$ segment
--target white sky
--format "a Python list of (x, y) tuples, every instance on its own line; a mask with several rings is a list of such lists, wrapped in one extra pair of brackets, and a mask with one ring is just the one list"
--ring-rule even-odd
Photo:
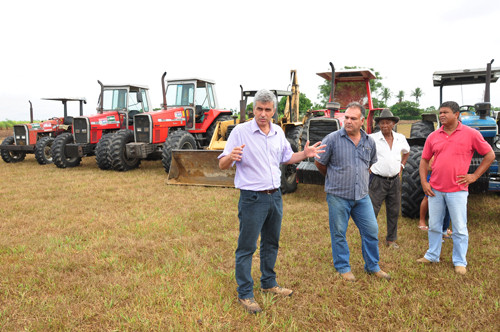
[[(300, 88), (313, 102), (317, 102), (318, 86), (324, 81), (315, 73), (329, 70), (330, 60), (338, 70), (345, 66), (372, 67), (383, 76), (382, 83), (395, 94), (400, 90), (405, 90), (407, 100), (414, 100), (409, 93), (418, 86), (425, 92), (420, 101), (422, 108), (439, 105), (439, 88), (432, 86), (432, 72), (437, 71), (484, 67), (492, 59), (496, 59), (493, 66), (500, 67), (500, 0), (369, 1), (361, 0), (339, 1), (256, 0), (250, 1), (223, 0), (155, 1), (105, 0), (95, 1), (17, 0), (1, 6), (0, 25), (2, 49), (0, 53), (0, 120), (29, 120), (29, 99), (33, 103), (35, 118), (40, 120), (62, 115), (62, 105), (58, 102), (40, 100), (44, 97), (86, 97), (88, 102), (84, 107), (85, 114), (94, 114), (99, 91), (98, 79), (105, 84), (148, 84), (153, 107), (159, 107), (161, 100), (161, 74), (167, 70), (167, 79), (196, 76), (215, 80), (220, 107), (237, 110), (241, 83), (245, 89), (287, 89), (291, 69), (297, 69)], [(482, 100), (483, 86), (464, 86), (462, 95), (460, 87), (444, 89), (444, 99), (469, 104)], [(500, 106), (500, 83), (494, 83), (491, 90), (492, 106)], [(78, 115), (77, 103), (69, 110), (70, 115)]]

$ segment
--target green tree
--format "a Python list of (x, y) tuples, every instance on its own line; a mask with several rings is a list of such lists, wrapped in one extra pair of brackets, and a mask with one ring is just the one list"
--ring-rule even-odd
[(423, 95), (423, 91), (418, 87), (416, 88), (415, 89), (415, 90), (411, 92), (411, 96), (415, 97), (417, 104), (419, 103), (419, 98)]
[(405, 94), (406, 93), (402, 90), (401, 89), (398, 93), (397, 98), (398, 100), (398, 104), (399, 103), (403, 102)]
[(402, 102), (394, 104), (394, 105), (390, 107), (391, 112), (395, 115), (400, 117), (402, 119), (416, 119), (420, 118), (420, 114), (424, 111), (420, 109), (418, 104), (414, 102), (410, 101), (402, 101)]
[[(313, 104), (311, 100), (303, 93), (300, 93), (299, 98), (299, 113), (301, 114), (305, 114), (308, 110), (313, 108)], [(278, 114), (280, 115), (284, 115), (284, 111), (286, 104), (286, 97), (282, 97), (279, 102), (278, 105)]]
[(388, 100), (391, 98), (392, 94), (389, 88), (385, 87), (383, 87), (380, 94), (381, 99), (383, 100), (386, 105), (387, 105)]

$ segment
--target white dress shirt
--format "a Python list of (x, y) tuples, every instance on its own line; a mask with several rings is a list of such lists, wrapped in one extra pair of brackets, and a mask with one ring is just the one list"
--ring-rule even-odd
[(404, 135), (392, 131), (393, 139), (392, 150), (385, 138), (380, 130), (379, 132), (370, 135), (373, 139), (375, 141), (378, 161), (370, 167), (372, 173), (385, 177), (393, 177), (399, 174), (401, 167), (402, 154), (410, 153), (410, 147)]

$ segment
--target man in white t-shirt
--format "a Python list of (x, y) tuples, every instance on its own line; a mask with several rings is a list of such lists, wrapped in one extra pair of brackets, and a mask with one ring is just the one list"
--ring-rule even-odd
[(387, 246), (398, 250), (400, 246), (396, 243), (397, 237), (397, 225), (400, 207), (401, 197), (401, 190), (400, 173), (404, 167), (409, 156), (410, 148), (405, 136), (393, 131), (394, 126), (399, 122), (399, 117), (394, 116), (389, 109), (384, 109), (381, 113), (379, 117), (375, 117), (375, 122), (380, 126), (380, 131), (370, 135), (376, 143), (377, 157), (377, 162), (370, 167), (371, 172), (369, 188), (369, 193), (373, 206), (375, 214), (377, 217), (384, 200), (386, 205), (387, 225), (387, 231), (386, 242)]

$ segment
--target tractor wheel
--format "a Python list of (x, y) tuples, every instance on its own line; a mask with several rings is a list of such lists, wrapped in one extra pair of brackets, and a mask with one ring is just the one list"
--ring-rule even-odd
[(162, 152), (162, 163), (166, 172), (169, 173), (172, 157), (172, 150), (184, 149), (188, 150), (192, 150), (196, 149), (196, 142), (194, 138), (190, 133), (183, 130), (178, 130), (169, 134), (169, 135), (163, 145)]
[[(296, 176), (297, 172), (297, 164), (293, 164), (287, 165), (283, 164), (280, 165), (281, 175), (281, 184), (280, 186), (282, 194), (291, 193), (297, 191), (297, 180)], [(302, 132), (302, 126), (297, 126), (287, 131), (287, 139), (291, 146), (293, 152), (299, 152), (299, 139)]]
[(427, 138), (429, 134), (433, 132), (434, 130), (434, 123), (431, 121), (420, 121), (413, 123), (411, 127), (411, 132), (410, 137), (413, 138)]
[[(24, 160), (26, 155), (26, 152), (20, 151), (16, 151), (0, 150), (2, 159), (7, 163), (13, 163), (20, 162)], [(5, 138), (1, 145), (14, 145), (15, 139), (14, 141), (14, 136), (10, 136), (6, 138)]]
[[(480, 176), (476, 181), (470, 185), (469, 186), (468, 190), (470, 194), (486, 193), (489, 189), (489, 169)], [(471, 174), (475, 172), (481, 163), (483, 158), (481, 157), (473, 157), (470, 164), (468, 173)]]
[(108, 170), (112, 168), (110, 153), (110, 148), (111, 140), (113, 136), (113, 133), (109, 133), (103, 135), (97, 144), (95, 149), (96, 161), (98, 167), (102, 170)]
[(303, 151), (306, 143), (309, 138), (308, 137), (309, 120), (307, 120), (304, 124), (300, 134), (298, 142), (299, 142), (301, 149), (299, 150)]
[(134, 134), (132, 130), (127, 129), (121, 130), (112, 136), (109, 149), (109, 153), (111, 161), (111, 165), (114, 170), (119, 171), (126, 171), (134, 169), (138, 167), (141, 161), (141, 158), (128, 158), (126, 154), (126, 144), (134, 141)]
[(40, 165), (50, 164), (53, 163), (53, 160), (51, 152), (51, 148), (53, 144), (54, 140), (54, 138), (49, 136), (45, 136), (38, 140), (37, 144), (36, 142), (34, 153), (35, 151), (35, 157), (37, 161)]
[(66, 145), (74, 142), (73, 134), (69, 133), (64, 133), (56, 137), (53, 143), (51, 151), (54, 164), (59, 168), (69, 168), (79, 166), (81, 161), (81, 157), (74, 157), (70, 158), (65, 156), (65, 149)]
[(410, 154), (405, 167), (403, 171), (402, 182), (401, 212), (403, 216), (411, 218), (418, 218), (420, 213), (420, 205), (424, 195), (420, 180), (419, 168), (423, 147), (416, 145), (411, 147)]
[(222, 114), (217, 117), (208, 128), (206, 132), (206, 135), (207, 145), (209, 145), (212, 138), (215, 132), (215, 129), (217, 125), (217, 122), (221, 122), (225, 121), (232, 120), (232, 116), (227, 114)]

